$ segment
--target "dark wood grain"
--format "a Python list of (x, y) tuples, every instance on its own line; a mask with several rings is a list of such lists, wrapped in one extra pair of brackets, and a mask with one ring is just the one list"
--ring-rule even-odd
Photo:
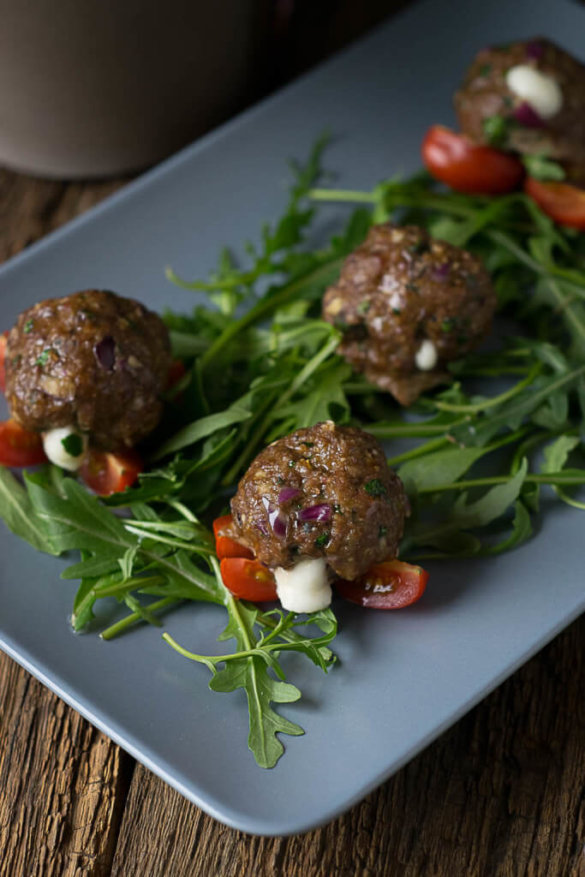
[(85, 874), (100, 876), (109, 874), (123, 804), (126, 796), (131, 762), (117, 747), (4, 655), (0, 655), (0, 867), (0, 874), (10, 877), (21, 875), (44, 877)]

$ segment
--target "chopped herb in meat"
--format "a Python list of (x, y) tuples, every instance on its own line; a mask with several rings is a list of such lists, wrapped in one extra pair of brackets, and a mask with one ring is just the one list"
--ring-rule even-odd
[(387, 495), (387, 490), (383, 483), (382, 483), (380, 479), (375, 478), (367, 482), (364, 486), (366, 491), (369, 495), (374, 497), (383, 496)]

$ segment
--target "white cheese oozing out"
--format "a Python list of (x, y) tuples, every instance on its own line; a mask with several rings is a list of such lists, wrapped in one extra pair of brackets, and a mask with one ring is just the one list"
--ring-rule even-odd
[(562, 92), (557, 81), (551, 77), (528, 65), (518, 65), (509, 69), (506, 75), (506, 82), (509, 88), (515, 95), (528, 103), (541, 118), (548, 119), (558, 113), (562, 106), (563, 100)]
[[(76, 471), (81, 465), (88, 440), (72, 427), (62, 427), (50, 430), (42, 434), (43, 447), (48, 458), (52, 463), (70, 471)], [(70, 452), (77, 444), (81, 452), (77, 456)]]
[(430, 371), (436, 366), (438, 359), (437, 351), (434, 343), (430, 340), (426, 339), (421, 344), (415, 355), (415, 363), (418, 369), (424, 371)]
[(328, 581), (325, 558), (308, 558), (296, 564), (292, 569), (276, 568), (274, 572), (277, 585), (277, 594), (283, 608), (288, 611), (302, 613), (310, 613), (326, 608), (331, 604), (332, 596), (332, 591)]

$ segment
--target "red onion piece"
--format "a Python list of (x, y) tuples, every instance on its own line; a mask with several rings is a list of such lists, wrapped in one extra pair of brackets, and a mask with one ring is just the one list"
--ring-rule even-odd
[(286, 537), (288, 520), (288, 516), (284, 513), (266, 497), (263, 497), (262, 501), (266, 510), (270, 526), (277, 537), (282, 539)]
[(515, 108), (513, 114), (515, 119), (523, 126), (533, 128), (540, 128), (545, 127), (545, 122), (538, 114), (529, 103), (524, 102)]
[(115, 342), (112, 336), (107, 335), (94, 346), (94, 354), (100, 367), (108, 371), (112, 371), (114, 367), (116, 359), (115, 352)]
[(285, 503), (299, 496), (302, 492), (298, 489), (293, 487), (284, 487), (280, 492), (278, 496), (278, 503), (281, 504)]
[(544, 47), (541, 41), (532, 41), (527, 43), (525, 49), (527, 57), (532, 59), (537, 60), (541, 58), (544, 52)]
[(299, 515), (300, 520), (304, 522), (312, 521), (313, 522), (326, 522), (330, 520), (332, 515), (332, 510), (330, 505), (326, 504), (319, 504), (302, 510)]
[(444, 282), (449, 276), (451, 267), (449, 263), (445, 263), (435, 266), (432, 270), (432, 279), (438, 282)]

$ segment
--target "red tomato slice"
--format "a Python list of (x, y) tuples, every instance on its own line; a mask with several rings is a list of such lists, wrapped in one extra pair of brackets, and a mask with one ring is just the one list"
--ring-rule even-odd
[(429, 129), (423, 141), (422, 150), (423, 161), (432, 176), (456, 190), (465, 193), (494, 195), (509, 192), (519, 187), (524, 174), (523, 164), (515, 157), (489, 146), (474, 144), (464, 136), (456, 133), (443, 126), (435, 125)]
[(90, 448), (79, 470), (79, 474), (84, 483), (97, 494), (104, 496), (123, 491), (134, 484), (143, 468), (142, 461), (136, 452), (129, 450), (116, 453), (98, 451)]
[(247, 547), (241, 544), (230, 535), (233, 523), (233, 516), (230, 514), (215, 519), (213, 523), (213, 527), (215, 538), (216, 555), (220, 559), (232, 557), (237, 558), (254, 558), (254, 553)]
[(183, 377), (186, 373), (186, 368), (183, 362), (178, 359), (172, 360), (172, 362), (168, 370), (167, 377), (167, 390), (172, 389)]
[(558, 223), (585, 231), (585, 190), (579, 188), (563, 182), (542, 182), (528, 176), (525, 182), (525, 192), (537, 203), (541, 210)]
[(233, 523), (233, 516), (230, 514), (225, 514), (227, 515), (220, 516), (213, 521), (213, 531), (216, 539), (222, 535), (225, 535), (226, 530), (230, 530)]
[(223, 582), (227, 589), (236, 597), (255, 602), (263, 602), (277, 600), (276, 585), (274, 577), (270, 570), (258, 561), (240, 557), (227, 557), (221, 560), (220, 569)]
[(0, 422), (0, 465), (15, 467), (32, 466), (45, 462), (46, 458), (40, 434), (24, 429), (20, 424), (13, 420)]
[(5, 357), (7, 341), (7, 337), (8, 333), (4, 331), (4, 333), (0, 335), (0, 391), (5, 392)]
[(345, 599), (365, 607), (379, 609), (399, 609), (410, 605), (417, 601), (424, 593), (429, 576), (427, 572), (420, 567), (396, 560), (391, 560), (371, 567), (366, 573), (354, 581), (339, 580), (333, 584)]

